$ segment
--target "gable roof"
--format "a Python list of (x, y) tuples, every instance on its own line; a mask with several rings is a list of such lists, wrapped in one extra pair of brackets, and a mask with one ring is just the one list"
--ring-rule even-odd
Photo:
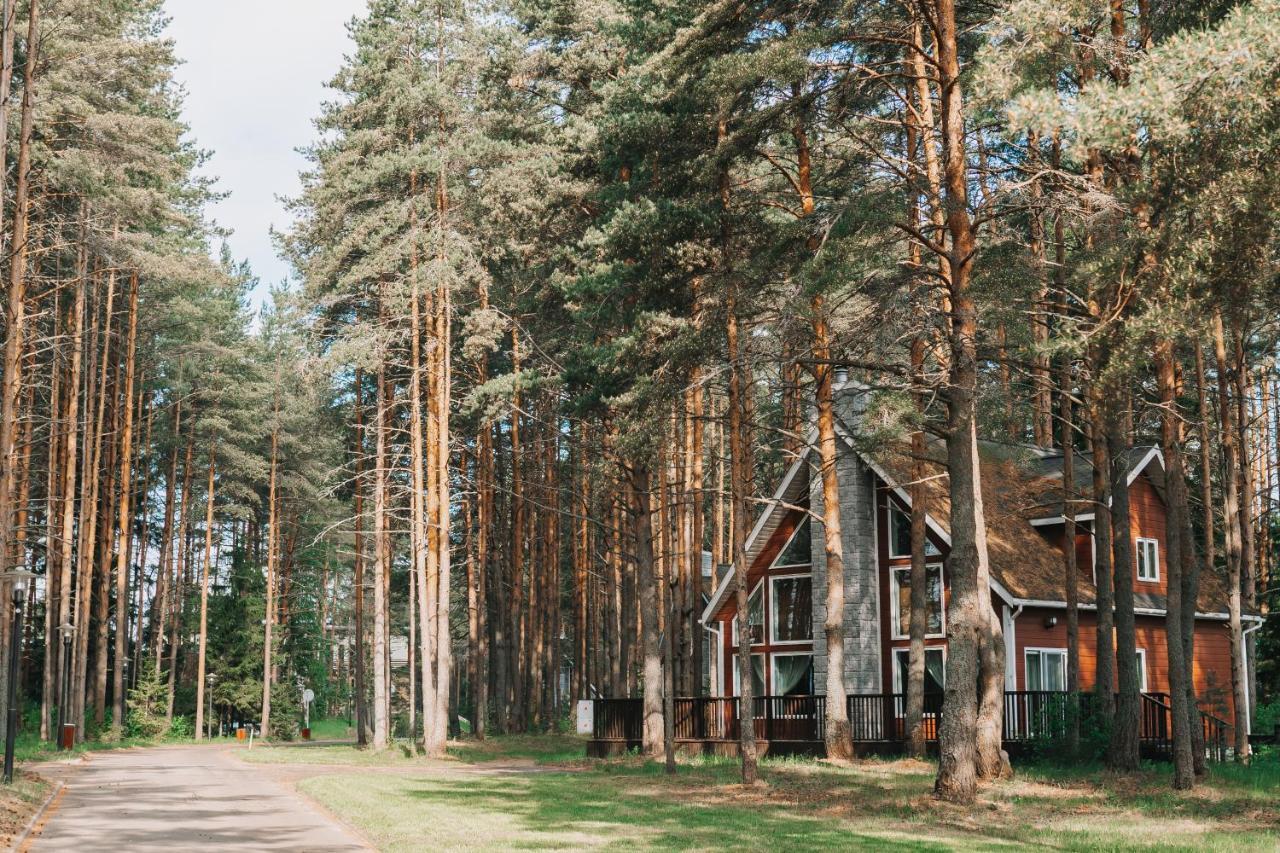
[[(749, 579), (765, 549), (776, 540), (776, 536), (791, 508), (808, 505), (809, 477), (807, 461), (817, 432), (808, 436), (803, 448), (787, 471), (766, 507), (749, 533), (745, 543), (745, 558)], [(701, 620), (705, 625), (724, 604), (733, 585), (735, 567), (730, 565), (704, 609)]]
[[(992, 590), (1010, 605), (1064, 607), (1062, 551), (1037, 530), (1037, 524), (1061, 522), (1063, 453), (1022, 445), (979, 441), (979, 454)], [(807, 501), (809, 457), (815, 437), (812, 433), (747, 539), (747, 563), (753, 575), (764, 569), (755, 565), (792, 507)], [(837, 420), (837, 431), (847, 446), (861, 458), (906, 507), (910, 507), (915, 460), (902, 442), (867, 451), (856, 446), (848, 426)], [(928, 527), (950, 546), (950, 499), (944, 444), (933, 439), (926, 450), (921, 483)], [(1126, 451), (1127, 483), (1131, 485), (1146, 472), (1163, 497), (1163, 458), (1157, 446), (1137, 446)], [(1196, 614), (1216, 618), (1226, 617), (1226, 586), (1218, 572), (1201, 572)], [(732, 567), (725, 575), (702, 614), (703, 623), (712, 620), (728, 598), (734, 575)], [(1078, 495), (1091, 493), (1092, 461), (1088, 454), (1076, 453), (1075, 478)], [(1160, 615), (1166, 608), (1165, 595), (1135, 592), (1136, 612)], [(1079, 599), (1082, 609), (1096, 609), (1096, 590), (1088, 573), (1080, 573)]]

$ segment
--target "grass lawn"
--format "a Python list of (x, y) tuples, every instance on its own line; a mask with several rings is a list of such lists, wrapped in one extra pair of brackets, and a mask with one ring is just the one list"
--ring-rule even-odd
[(15, 774), (14, 781), (11, 786), (0, 786), (0, 843), (7, 849), (12, 846), (15, 835), (23, 829), (37, 808), (42, 804), (52, 785), (38, 776), (18, 770)]
[[(936, 802), (929, 793), (935, 768), (929, 764), (904, 761), (867, 761), (846, 769), (808, 761), (764, 761), (765, 788), (745, 789), (737, 783), (737, 764), (720, 760), (684, 763), (675, 779), (664, 776), (661, 766), (631, 758), (599, 762), (582, 759), (582, 742), (573, 737), (511, 738), (453, 745), (457, 761), (412, 772), (413, 759), (401, 755), (368, 756), (358, 763), (396, 764), (405, 769), (395, 773), (333, 772), (301, 780), (298, 787), (358, 828), (384, 851), (419, 850), (428, 838), (432, 847), (451, 849), (540, 848), (715, 849), (734, 847), (757, 850), (843, 849), (920, 850), (1060, 849), (1065, 850), (1274, 850), (1280, 847), (1280, 760), (1265, 757), (1249, 768), (1221, 767), (1191, 795), (1168, 791), (1168, 772), (1157, 764), (1133, 777), (1113, 777), (1095, 766), (1062, 770), (1045, 765), (1021, 766), (1016, 780), (986, 788), (978, 805), (966, 809)], [(521, 772), (491, 762), (531, 759), (536, 764)], [(309, 755), (322, 748), (291, 750)]]
[[(68, 759), (89, 752), (137, 747), (194, 744), (195, 740), (191, 738), (166, 738), (142, 739), (127, 738), (113, 739), (108, 738), (87, 740), (68, 751), (59, 750), (55, 743), (42, 740), (33, 732), (27, 731), (19, 734), (15, 746), (15, 757), (18, 763)], [(223, 743), (228, 742), (228, 738), (216, 739), (204, 742)]]

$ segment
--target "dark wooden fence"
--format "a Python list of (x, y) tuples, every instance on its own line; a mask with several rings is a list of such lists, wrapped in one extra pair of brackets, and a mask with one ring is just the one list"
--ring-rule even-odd
[[(1088, 729), (1092, 712), (1089, 693), (1074, 698), (1061, 691), (1006, 691), (1004, 699), (1003, 740), (1011, 744), (1027, 744), (1039, 741), (1050, 742), (1064, 736), (1072, 713), (1080, 714), (1082, 728)], [(823, 695), (753, 697), (756, 738), (769, 741), (823, 742), (826, 729), (826, 701)], [(682, 742), (738, 741), (741, 735), (738, 697), (676, 698), (675, 703), (675, 738)], [(847, 708), (854, 744), (904, 744), (905, 740), (905, 694), (898, 693), (848, 695)], [(593, 738), (639, 744), (643, 738), (643, 701), (636, 699), (603, 699), (594, 701)], [(1147, 754), (1168, 755), (1171, 750), (1171, 711), (1167, 693), (1142, 693), (1139, 738)], [(1225, 761), (1230, 741), (1227, 722), (1201, 711), (1207, 758)], [(943, 700), (942, 693), (925, 694), (923, 723), (925, 740), (932, 743), (938, 739)]]

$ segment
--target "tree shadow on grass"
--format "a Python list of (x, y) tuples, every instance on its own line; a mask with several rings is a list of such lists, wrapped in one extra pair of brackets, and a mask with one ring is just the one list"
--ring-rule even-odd
[(670, 798), (669, 791), (627, 787), (625, 778), (592, 785), (576, 774), (549, 774), (525, 779), (517, 786), (509, 780), (484, 779), (416, 782), (407, 793), (413, 799), (480, 818), (486, 811), (516, 821), (529, 836), (516, 845), (525, 848), (564, 845), (567, 836), (589, 837), (604, 845), (633, 847), (637, 844), (666, 849), (861, 849), (927, 851), (952, 849), (950, 845), (915, 839), (904, 839), (854, 832), (846, 822), (790, 811), (786, 806), (723, 804), (708, 804), (693, 798)]

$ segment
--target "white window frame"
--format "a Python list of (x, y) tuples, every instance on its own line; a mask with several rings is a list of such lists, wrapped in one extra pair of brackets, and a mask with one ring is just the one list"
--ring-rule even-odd
[[(809, 656), (811, 659), (815, 656), (813, 651), (782, 651), (780, 652), (772, 652), (768, 654), (769, 683), (771, 696), (773, 692), (773, 686), (777, 684), (778, 680), (776, 669), (776, 658), (783, 657)], [(815, 690), (817, 686), (816, 681), (816, 670), (815, 673), (815, 682), (813, 686)]]
[[(893, 559), (911, 558), (910, 551), (906, 553), (895, 553), (896, 537), (894, 533), (894, 520), (895, 514), (900, 515), (909, 523), (910, 519), (910, 511), (898, 506), (892, 498), (887, 498), (887, 510), (886, 527), (888, 540), (887, 545), (888, 558)], [(930, 539), (926, 524), (925, 541), (925, 550), (926, 560), (941, 557), (941, 552)]]
[[(769, 621), (769, 608), (768, 594), (763, 590), (765, 578), (761, 578), (748, 594), (748, 612), (750, 607), (750, 600), (757, 591), (761, 591), (763, 617), (768, 624)], [(731, 619), (732, 629), (731, 642), (735, 651), (739, 643), (738, 629), (739, 620), (736, 613)], [(767, 645), (768, 637), (768, 631), (762, 631), (763, 640), (758, 643), (752, 643), (752, 647)], [(761, 627), (768, 628), (767, 624)]]
[[(909, 656), (909, 648), (894, 647), (891, 649), (892, 669), (891, 674), (893, 693), (903, 695), (895, 701), (895, 716), (899, 718), (905, 717), (906, 685), (906, 675), (898, 653), (906, 651)], [(943, 679), (945, 683), (947, 656), (947, 645), (925, 645), (926, 665), (928, 653), (933, 650), (941, 651), (943, 666)], [(935, 716), (926, 712), (925, 717)]]
[[(909, 638), (908, 634), (900, 633), (898, 616), (901, 611), (900, 602), (901, 585), (898, 579), (898, 572), (911, 570), (909, 566), (891, 566), (889, 567), (890, 579), (890, 616), (891, 638), (896, 640)], [(938, 633), (926, 633), (926, 639), (934, 639), (945, 638), (947, 624), (945, 566), (942, 560), (926, 562), (926, 575), (929, 569), (937, 567), (939, 574), (941, 599), (940, 603), (941, 629)]]
[[(1137, 581), (1143, 582), (1158, 583), (1160, 579), (1159, 554), (1159, 540), (1151, 537), (1138, 537), (1135, 541), (1135, 577)], [(1144, 576), (1142, 570), (1144, 561), (1143, 557), (1146, 547), (1150, 547), (1150, 554), (1149, 567), (1151, 571), (1149, 576)]]
[[(893, 665), (892, 669), (893, 693), (906, 693), (905, 674), (899, 660), (899, 653), (906, 651), (909, 655), (909, 648), (899, 647), (892, 648)], [(940, 644), (929, 645), (924, 646), (926, 657), (929, 651), (938, 650), (942, 652), (944, 680), (945, 676), (947, 656), (947, 646)]]
[(1139, 660), (1138, 667), (1140, 678), (1140, 692), (1145, 693), (1149, 692), (1147, 662), (1147, 654), (1145, 648), (1137, 648), (1136, 653)]
[(793, 646), (798, 645), (811, 645), (814, 641), (814, 630), (811, 618), (810, 625), (810, 638), (801, 640), (779, 640), (776, 635), (777, 622), (776, 605), (777, 597), (774, 593), (774, 585), (776, 581), (800, 578), (810, 578), (811, 586), (811, 611), (812, 609), (812, 576), (810, 572), (780, 575), (772, 575), (767, 578), (769, 582), (768, 604), (769, 628), (767, 635), (769, 645)]
[(808, 518), (804, 518), (791, 534), (786, 542), (778, 552), (778, 556), (770, 566), (770, 570), (777, 569), (789, 569), (793, 568), (798, 569), (802, 568), (807, 570), (811, 569), (812, 561), (812, 543), (811, 548), (810, 560), (802, 563), (790, 563), (784, 564), (777, 562), (781, 557), (790, 547), (801, 531), (806, 525), (810, 525), (810, 532), (811, 544), (813, 534), (812, 527)]
[[(1067, 682), (1067, 668), (1068, 664), (1067, 651), (1066, 647), (1025, 647), (1024, 652), (1024, 689), (1029, 692), (1047, 692), (1044, 687), (1034, 688), (1029, 684), (1029, 677), (1028, 658), (1033, 654), (1042, 656), (1047, 653), (1061, 655), (1062, 667), (1062, 682), (1065, 690)], [(1041, 665), (1043, 674), (1043, 658)]]
[[(735, 653), (732, 657), (732, 681), (734, 696), (741, 696), (741, 675), (739, 665), (739, 656)], [(751, 657), (758, 657), (765, 658), (765, 674), (767, 678), (773, 674), (769, 671), (772, 664), (766, 659), (770, 656), (765, 652), (752, 652)], [(767, 692), (770, 686), (767, 680), (765, 687)]]

